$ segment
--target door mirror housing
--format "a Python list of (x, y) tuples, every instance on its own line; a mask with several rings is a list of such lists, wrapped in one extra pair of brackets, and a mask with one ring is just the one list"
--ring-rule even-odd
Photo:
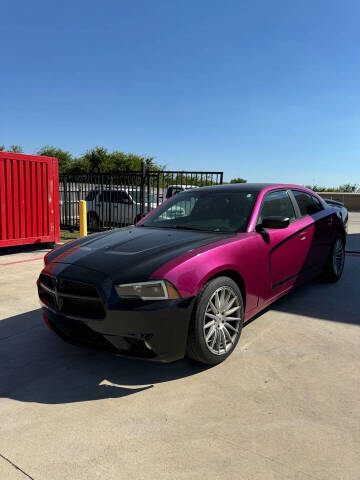
[(255, 229), (259, 233), (265, 229), (283, 229), (289, 226), (290, 220), (288, 217), (278, 216), (269, 216), (262, 219), (262, 223), (257, 225)]

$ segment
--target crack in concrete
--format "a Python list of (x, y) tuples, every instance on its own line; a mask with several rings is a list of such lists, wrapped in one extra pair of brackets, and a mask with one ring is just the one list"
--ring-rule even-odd
[(17, 332), (12, 334), (5, 337), (0, 337), (0, 341), (15, 337), (21, 335), (26, 334), (31, 330), (35, 329), (36, 328), (42, 327), (43, 325), (40, 321), (39, 324), (35, 325), (24, 331)]
[(19, 471), (29, 479), (32, 480), (36, 480), (33, 477), (28, 474), (14, 463), (6, 457), (0, 453), (0, 457), (2, 458), (16, 469)]
[(271, 463), (277, 464), (290, 470), (290, 471), (294, 471), (303, 475), (303, 476), (313, 480), (321, 480), (320, 478), (313, 475), (307, 473), (302, 470), (294, 469), (292, 465), (273, 458), (269, 456), (243, 447), (243, 445), (239, 445), (238, 443), (220, 435), (216, 433), (215, 437), (229, 444), (238, 448), (241, 450), (262, 458)]

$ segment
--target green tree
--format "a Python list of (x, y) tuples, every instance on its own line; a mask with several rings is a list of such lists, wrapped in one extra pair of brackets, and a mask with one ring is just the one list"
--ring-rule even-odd
[(39, 155), (58, 158), (59, 173), (67, 173), (72, 166), (73, 158), (69, 152), (65, 151), (60, 148), (48, 145), (47, 145), (40, 148), (36, 153)]
[(310, 189), (316, 192), (323, 192), (327, 191), (327, 188), (325, 186), (321, 186), (316, 184), (312, 185), (305, 185), (305, 187)]
[(345, 192), (349, 193), (358, 192), (359, 190), (358, 185), (356, 184), (346, 183), (348, 184), (344, 184), (337, 187), (328, 187), (315, 184), (313, 185), (304, 185), (308, 188), (316, 192)]
[(157, 164), (152, 157), (141, 156), (130, 153), (126, 153), (116, 150), (109, 152), (105, 147), (97, 146), (96, 147), (88, 150), (79, 158), (72, 162), (69, 172), (72, 173), (90, 173), (94, 174), (111, 173), (115, 173), (123, 171), (140, 171), (142, 162), (144, 162), (153, 170), (160, 170), (164, 168), (163, 166)]
[(22, 147), (19, 145), (10, 145), (10, 151), (16, 153), (22, 153), (23, 151)]
[(347, 184), (340, 185), (338, 189), (341, 192), (353, 193), (358, 191), (358, 186), (357, 184), (345, 183)]
[(247, 183), (247, 180), (242, 178), (234, 178), (230, 180), (230, 184), (243, 183)]
[(70, 167), (67, 172), (67, 173), (78, 174), (85, 174), (94, 173), (91, 170), (90, 163), (88, 159), (80, 158), (78, 158), (73, 160)]
[(141, 169), (142, 162), (153, 171), (163, 170), (166, 167), (159, 165), (155, 162), (153, 157), (147, 157), (138, 155), (131, 153), (126, 153), (119, 151), (114, 151), (109, 154), (108, 166), (111, 172), (126, 171), (140, 171)]
[(105, 173), (110, 170), (109, 157), (108, 151), (105, 147), (95, 146), (97, 147), (87, 150), (83, 156), (79, 158), (79, 167), (83, 163), (85, 167), (90, 169), (88, 173), (95, 174)]
[(5, 149), (5, 145), (0, 145), (0, 151), (4, 151)]

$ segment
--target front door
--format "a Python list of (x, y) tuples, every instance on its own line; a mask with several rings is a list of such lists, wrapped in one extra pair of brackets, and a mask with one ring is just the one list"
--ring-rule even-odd
[(268, 216), (277, 216), (288, 217), (290, 221), (289, 227), (282, 229), (269, 229), (262, 235), (264, 244), (269, 271), (268, 282), (268, 287), (264, 293), (263, 300), (269, 300), (288, 288), (301, 271), (308, 254), (312, 240), (313, 230), (310, 223), (305, 219), (298, 219), (292, 200), (286, 190), (274, 190), (265, 195), (260, 212), (258, 223), (261, 223), (262, 219)]

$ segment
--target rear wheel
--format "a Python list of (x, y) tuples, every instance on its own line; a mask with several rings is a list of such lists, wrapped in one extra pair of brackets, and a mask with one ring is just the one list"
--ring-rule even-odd
[(215, 365), (222, 362), (232, 353), (240, 337), (243, 323), (243, 315), (244, 311), (242, 295), (238, 286), (231, 278), (223, 276), (210, 281), (203, 287), (199, 294), (193, 318), (190, 327), (187, 348), (187, 356), (199, 362), (211, 365)]
[(325, 281), (332, 282), (338, 281), (341, 277), (343, 271), (345, 260), (345, 244), (343, 239), (341, 236), (337, 236), (335, 240), (330, 254), (324, 269), (323, 277)]

